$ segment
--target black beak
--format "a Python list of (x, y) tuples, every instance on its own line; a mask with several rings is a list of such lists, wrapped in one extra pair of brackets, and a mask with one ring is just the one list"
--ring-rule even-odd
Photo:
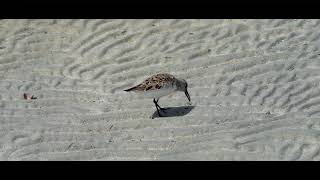
[(187, 97), (190, 103), (190, 100), (191, 102), (190, 96), (187, 90), (185, 90), (185, 94)]

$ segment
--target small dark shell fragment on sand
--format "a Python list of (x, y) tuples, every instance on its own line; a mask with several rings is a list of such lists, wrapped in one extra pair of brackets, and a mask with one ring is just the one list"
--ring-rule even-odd
[(31, 96), (25, 93), (24, 92), (23, 96), (25, 100), (36, 99), (38, 98), (32, 95), (33, 96)]

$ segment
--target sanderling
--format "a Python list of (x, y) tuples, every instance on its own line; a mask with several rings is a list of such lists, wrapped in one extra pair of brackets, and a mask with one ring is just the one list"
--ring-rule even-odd
[(172, 75), (168, 74), (156, 74), (146, 79), (146, 80), (139, 84), (131, 88), (125, 90), (123, 90), (128, 92), (131, 91), (135, 92), (140, 93), (144, 96), (152, 98), (157, 110), (159, 117), (161, 117), (160, 110), (164, 112), (165, 108), (161, 108), (158, 103), (158, 102), (161, 97), (169, 95), (177, 91), (183, 91), (190, 102), (190, 98), (189, 94), (187, 90), (188, 85), (186, 81), (183, 79), (176, 78)]

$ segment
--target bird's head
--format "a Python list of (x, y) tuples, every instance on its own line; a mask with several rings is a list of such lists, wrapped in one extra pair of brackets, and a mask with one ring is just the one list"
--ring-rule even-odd
[(185, 94), (189, 101), (189, 102), (191, 101), (190, 96), (187, 89), (188, 87), (188, 82), (187, 84), (186, 80), (182, 79), (179, 79), (177, 82), (177, 87), (179, 91), (183, 91)]

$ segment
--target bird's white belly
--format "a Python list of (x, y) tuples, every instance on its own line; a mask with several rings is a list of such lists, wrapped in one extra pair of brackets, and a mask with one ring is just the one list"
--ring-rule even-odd
[(162, 88), (164, 89), (152, 90), (151, 90), (143, 92), (143, 96), (151, 98), (156, 98), (156, 99), (170, 94), (174, 92), (176, 90), (173, 88)]

